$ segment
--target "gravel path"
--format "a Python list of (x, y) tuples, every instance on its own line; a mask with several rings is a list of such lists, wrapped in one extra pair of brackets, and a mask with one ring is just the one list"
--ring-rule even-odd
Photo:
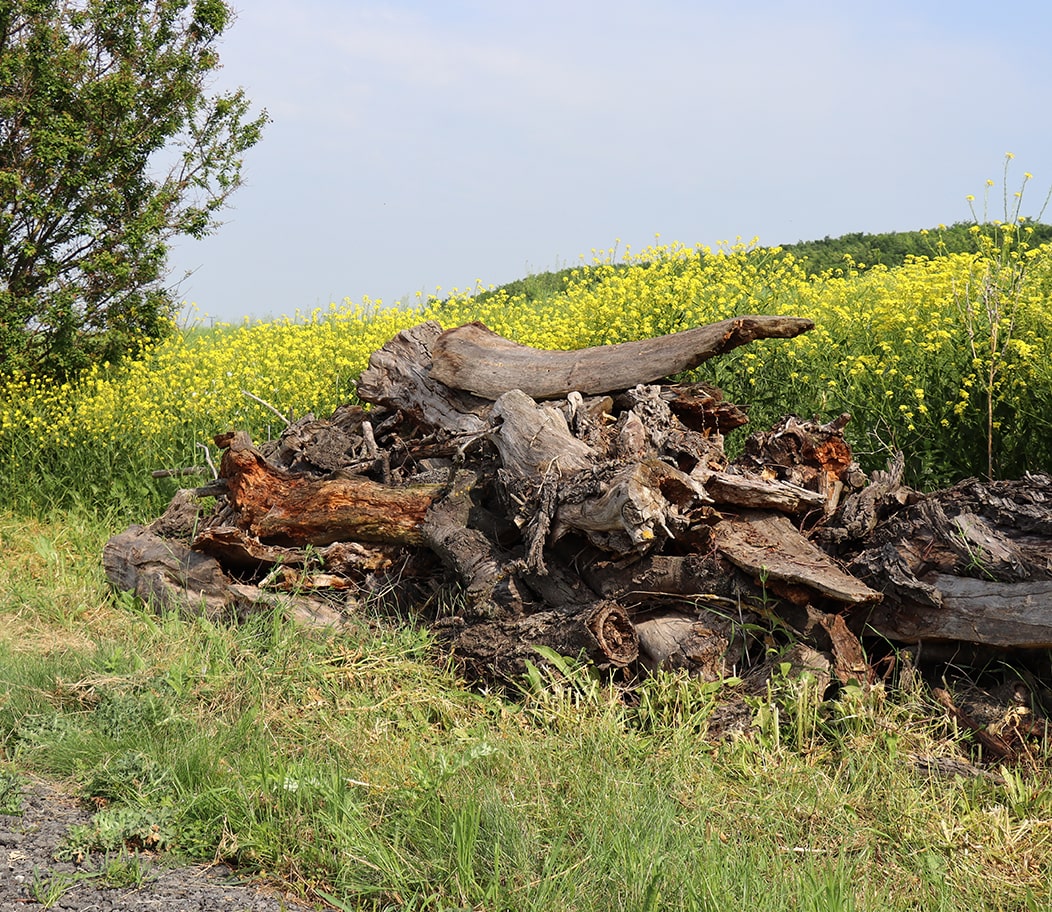
[(71, 825), (90, 822), (90, 814), (79, 806), (74, 799), (49, 783), (34, 780), (25, 789), (21, 816), (0, 815), (0, 912), (25, 912), (47, 908), (69, 912), (306, 912), (310, 907), (238, 882), (230, 869), (223, 867), (170, 867), (145, 859), (146, 878), (141, 886), (117, 889), (101, 887), (97, 873), (103, 858), (89, 856), (81, 865), (55, 860), (54, 853)]

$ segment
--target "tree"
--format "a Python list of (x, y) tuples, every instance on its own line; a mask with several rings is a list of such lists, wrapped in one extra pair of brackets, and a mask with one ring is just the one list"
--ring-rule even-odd
[(242, 154), (259, 140), (267, 113), (252, 114), (243, 90), (209, 95), (208, 80), (220, 66), (216, 43), (234, 16), (224, 0), (0, 0), (0, 375), (20, 369), (66, 379), (95, 360), (117, 361), (171, 330), (175, 307), (173, 289), (166, 287), (169, 242), (176, 236), (204, 237), (218, 226), (217, 214), (242, 182)]

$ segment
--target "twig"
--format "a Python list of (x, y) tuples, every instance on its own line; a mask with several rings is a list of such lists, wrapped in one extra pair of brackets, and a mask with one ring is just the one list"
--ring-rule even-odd
[(153, 478), (164, 478), (181, 477), (199, 475), (207, 475), (209, 471), (208, 466), (192, 466), (175, 469), (169, 469), (155, 470), (150, 473)]
[(290, 419), (278, 410), (274, 405), (246, 390), (240, 390), (242, 395), (253, 400), (268, 409), (274, 414), (288, 427), (291, 423)]
[(367, 420), (362, 422), (361, 431), (366, 453), (373, 460), (379, 459), (379, 450), (375, 438), (371, 422)]
[(219, 478), (219, 473), (213, 461), (209, 447), (205, 444), (199, 443), (195, 445), (203, 451), (206, 462), (212, 473), (212, 476), (214, 480)]

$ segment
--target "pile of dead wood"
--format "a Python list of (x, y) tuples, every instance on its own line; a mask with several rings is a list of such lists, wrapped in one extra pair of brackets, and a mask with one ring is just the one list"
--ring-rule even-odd
[(1052, 478), (1034, 475), (1014, 482), (969, 482), (926, 496), (901, 486), (901, 461), (868, 479), (861, 473), (842, 434), (849, 415), (824, 424), (787, 417), (771, 430), (750, 436), (740, 457), (729, 461), (723, 435), (747, 423), (746, 414), (710, 385), (667, 380), (737, 346), (761, 339), (791, 338), (813, 327), (808, 320), (752, 315), (657, 339), (571, 352), (544, 352), (515, 344), (474, 323), (446, 331), (430, 322), (401, 333), (373, 355), (357, 386), (360, 405), (344, 405), (327, 419), (306, 418), (288, 425), (279, 440), (256, 445), (240, 430), (215, 437), (224, 452), (215, 482), (177, 493), (166, 513), (148, 527), (133, 526), (108, 542), (103, 559), (111, 583), (166, 608), (232, 619), (279, 606), (313, 622), (337, 624), (351, 612), (392, 609), (429, 623), (468, 675), (494, 681), (519, 675), (540, 646), (634, 674), (659, 666), (679, 667), (713, 680), (740, 668), (776, 628), (828, 655), (832, 673), (842, 681), (870, 679), (865, 643), (972, 646), (1010, 650), (1052, 648)]

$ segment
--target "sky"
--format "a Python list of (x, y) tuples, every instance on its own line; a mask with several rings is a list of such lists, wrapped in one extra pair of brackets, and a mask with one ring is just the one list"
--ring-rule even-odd
[(205, 322), (279, 318), (365, 298), (391, 306), (424, 295), (502, 283), (659, 243), (718, 245), (738, 239), (774, 246), (848, 233), (912, 230), (969, 219), (968, 193), (981, 213), (986, 180), (996, 180), (989, 215), (1001, 215), (1004, 154), (1012, 152), (1007, 189), (1013, 193), (1029, 171), (1022, 212), (1035, 217), (1052, 182), (1052, 70), (1047, 64), (1052, 28), (1052, 3), (1021, 0), (1002, 6), (969, 0), (860, 0), (829, 2), (631, 0), (233, 0), (238, 17), (222, 38), (216, 91), (240, 86), (272, 118), (259, 144), (245, 155), (244, 182), (210, 238), (177, 242), (170, 262), (179, 295)]

